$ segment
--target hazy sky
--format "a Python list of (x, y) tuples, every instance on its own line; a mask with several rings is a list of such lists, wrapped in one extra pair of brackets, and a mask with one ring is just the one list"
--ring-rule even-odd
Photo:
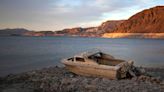
[(159, 5), (164, 5), (164, 0), (0, 0), (0, 29), (5, 28), (26, 28), (32, 30), (59, 30), (59, 29), (75, 27), (80, 26), (84, 27), (100, 25), (102, 21), (111, 20), (115, 20), (126, 19), (130, 17), (132, 15), (144, 9), (152, 7)]

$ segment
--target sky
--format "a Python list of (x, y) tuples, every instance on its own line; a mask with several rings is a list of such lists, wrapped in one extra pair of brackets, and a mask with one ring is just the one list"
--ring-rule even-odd
[(91, 27), (100, 25), (103, 22), (109, 20), (118, 20), (127, 19), (134, 14), (145, 9), (146, 9), (159, 5), (164, 5), (164, 0), (0, 0), (0, 29), (7, 28), (25, 28), (30, 30), (41, 31), (48, 31), (50, 30), (55, 31), (60, 30), (65, 28), (80, 27)]

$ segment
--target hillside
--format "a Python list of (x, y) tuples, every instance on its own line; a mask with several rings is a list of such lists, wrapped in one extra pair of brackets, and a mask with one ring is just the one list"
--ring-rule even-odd
[(134, 15), (127, 20), (125, 21), (120, 25), (112, 32), (117, 33), (164, 33), (164, 6), (158, 6), (148, 9), (142, 11)]
[(29, 32), (29, 30), (21, 28), (18, 28), (14, 29), (1, 29), (0, 32), (0, 36), (20, 36), (25, 33), (28, 32)]
[(109, 21), (103, 22), (100, 26), (96, 27), (92, 27), (84, 28), (79, 27), (67, 29), (61, 30), (56, 32), (56, 34), (61, 35), (73, 36), (77, 36), (92, 37), (99, 37), (103, 35), (104, 33), (109, 32), (116, 28), (116, 26), (117, 26), (123, 22), (125, 20), (118, 20), (116, 21), (112, 20), (114, 21)]
[(117, 26), (116, 27), (115, 29), (109, 32), (105, 33), (104, 33), (102, 37), (107, 38), (164, 38), (164, 25), (163, 27), (164, 23), (164, 6), (158, 6), (148, 9), (142, 11), (134, 15), (127, 20), (124, 21), (124, 22)]

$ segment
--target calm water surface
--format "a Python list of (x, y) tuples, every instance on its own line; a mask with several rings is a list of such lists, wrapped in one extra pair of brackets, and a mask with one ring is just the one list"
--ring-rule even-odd
[(164, 67), (164, 40), (146, 39), (116, 39), (94, 38), (90, 38), (70, 37), (0, 37), (0, 76), (6, 75), (10, 73), (18, 73), (35, 69), (39, 69), (44, 67), (48, 67), (58, 65), (63, 65), (60, 63), (60, 59), (72, 56), (75, 54), (95, 48), (98, 48), (105, 52), (110, 54), (116, 57), (117, 58), (128, 60), (133, 60), (135, 61), (135, 65), (139, 66), (154, 67)]

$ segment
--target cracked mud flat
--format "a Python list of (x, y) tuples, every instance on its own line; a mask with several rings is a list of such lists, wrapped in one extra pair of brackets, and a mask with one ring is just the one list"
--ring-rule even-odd
[(129, 79), (114, 80), (110, 80), (105, 78), (101, 78), (89, 77), (81, 76), (70, 73), (67, 69), (59, 67), (49, 67), (51, 68), (46, 68), (39, 70), (35, 70), (23, 73), (12, 75), (14, 74), (11, 74), (5, 77), (1, 78), (0, 79), (0, 92), (164, 92), (164, 69), (146, 68), (147, 72), (155, 77), (140, 76), (135, 78)]

